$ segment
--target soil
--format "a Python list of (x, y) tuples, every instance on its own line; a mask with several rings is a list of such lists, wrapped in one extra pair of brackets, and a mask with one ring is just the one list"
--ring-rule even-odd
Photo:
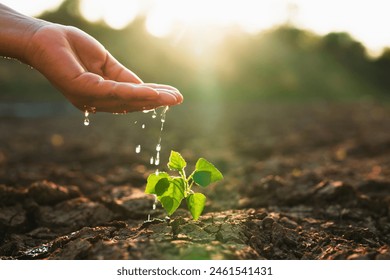
[[(390, 259), (390, 105), (366, 101), (340, 104), (323, 103), (303, 104), (231, 104), (207, 106), (203, 104), (184, 104), (169, 110), (162, 137), (162, 164), (158, 168), (164, 171), (170, 149), (180, 151), (189, 163), (189, 170), (198, 157), (205, 157), (216, 165), (225, 176), (224, 180), (202, 191), (208, 199), (204, 213), (198, 221), (192, 221), (184, 205), (168, 219), (160, 205), (152, 211), (153, 197), (143, 193), (147, 176), (157, 168), (148, 163), (158, 139), (160, 123), (143, 113), (120, 116), (101, 114), (91, 115), (91, 126), (83, 127), (83, 113), (33, 118), (1, 117), (0, 123), (0, 259), (347, 259)], [(139, 155), (134, 152), (136, 144), (141, 144), (143, 150)], [(144, 222), (150, 213), (152, 221)], [(140, 128), (140, 124), (147, 124), (145, 129)]]

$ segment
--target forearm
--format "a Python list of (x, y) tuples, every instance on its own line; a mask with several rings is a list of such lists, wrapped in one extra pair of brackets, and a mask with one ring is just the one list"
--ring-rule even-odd
[(26, 52), (29, 42), (35, 33), (42, 25), (47, 24), (46, 22), (30, 17), (21, 14), (0, 3), (0, 56), (5, 56), (15, 58), (27, 63), (28, 58)]

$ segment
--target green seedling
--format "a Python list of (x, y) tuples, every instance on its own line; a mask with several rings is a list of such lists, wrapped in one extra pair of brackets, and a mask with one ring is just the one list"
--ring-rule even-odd
[(205, 187), (224, 178), (219, 170), (212, 164), (203, 158), (199, 158), (196, 164), (195, 169), (192, 174), (187, 177), (185, 172), (186, 162), (179, 152), (171, 151), (168, 164), (167, 165), (170, 170), (178, 172), (179, 176), (171, 176), (165, 172), (154, 173), (148, 176), (145, 193), (156, 195), (158, 200), (166, 211), (169, 216), (173, 214), (181, 204), (183, 199), (185, 199), (189, 210), (194, 220), (197, 220), (202, 213), (206, 202), (205, 194), (193, 192), (192, 188), (194, 184), (201, 187)]

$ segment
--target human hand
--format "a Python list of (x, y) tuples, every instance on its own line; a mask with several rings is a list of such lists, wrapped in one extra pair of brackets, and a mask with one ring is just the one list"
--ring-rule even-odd
[(38, 28), (30, 40), (28, 44), (24, 55), (26, 62), (39, 71), (56, 87), (57, 87), (72, 104), (81, 110), (110, 112), (115, 113), (124, 113), (151, 109), (161, 106), (169, 106), (180, 104), (184, 99), (176, 88), (166, 85), (143, 83), (137, 75), (119, 63), (101, 44), (89, 35), (77, 28), (55, 24), (47, 23)]

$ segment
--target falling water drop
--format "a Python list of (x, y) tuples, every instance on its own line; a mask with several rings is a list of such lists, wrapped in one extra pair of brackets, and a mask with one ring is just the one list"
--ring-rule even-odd
[(90, 121), (88, 117), (89, 115), (89, 111), (87, 110), (85, 110), (84, 115), (85, 119), (84, 117), (84, 125), (87, 126), (90, 124)]
[(169, 106), (167, 106), (162, 110), (161, 115), (161, 121), (160, 134), (158, 142), (156, 146), (156, 156), (154, 162), (155, 165), (158, 166), (160, 162), (160, 153), (161, 149), (162, 133), (163, 132), (166, 115), (167, 110), (168, 112)]
[[(169, 107), (170, 106), (166, 106), (161, 112), (162, 113), (160, 115), (156, 109), (146, 110), (146, 108), (144, 108), (143, 113), (148, 113), (152, 112), (152, 119), (156, 119), (158, 115), (161, 117), (160, 131), (158, 141), (155, 148), (156, 153), (155, 156), (151, 156), (150, 159), (150, 165), (154, 165), (156, 166), (155, 175), (159, 175), (159, 171), (158, 167), (160, 163), (160, 153), (162, 150), (162, 144), (161, 146), (162, 139), (162, 135), (166, 118), (166, 112), (168, 111)], [(157, 196), (153, 197), (155, 198), (154, 202), (152, 206), (152, 211), (156, 210), (158, 201)], [(136, 148), (136, 153), (140, 153), (141, 151), (141, 145), (137, 145)], [(150, 214), (148, 214), (147, 221), (152, 222), (151, 217), (153, 214), (153, 212)], [(146, 126), (145, 124), (142, 124), (141, 127), (144, 130)], [(133, 123), (137, 125), (137, 121)]]
[(156, 210), (157, 202), (158, 202), (157, 197), (158, 196), (154, 195), (154, 204), (153, 202), (152, 210)]
[(155, 165), (158, 166), (160, 162), (160, 152), (157, 152), (155, 160)]

